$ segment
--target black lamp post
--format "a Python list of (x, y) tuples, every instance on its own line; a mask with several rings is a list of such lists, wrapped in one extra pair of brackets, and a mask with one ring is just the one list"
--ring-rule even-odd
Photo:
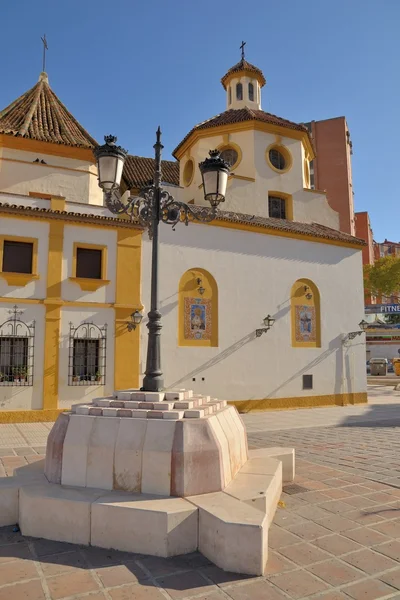
[(135, 221), (147, 228), (152, 242), (151, 302), (147, 325), (149, 333), (145, 376), (142, 389), (146, 391), (160, 391), (165, 387), (161, 367), (160, 337), (162, 325), (158, 294), (159, 236), (159, 221), (175, 226), (180, 220), (187, 225), (191, 219), (203, 222), (210, 222), (217, 216), (219, 203), (224, 202), (229, 171), (229, 166), (220, 156), (218, 150), (210, 151), (210, 158), (206, 158), (199, 166), (202, 176), (205, 199), (210, 202), (211, 207), (198, 207), (194, 209), (182, 202), (176, 200), (165, 190), (161, 186), (161, 155), (163, 147), (161, 143), (161, 131), (159, 127), (156, 135), (154, 181), (153, 185), (143, 189), (138, 197), (129, 197), (126, 202), (122, 202), (119, 190), (123, 167), (128, 152), (116, 144), (117, 138), (113, 136), (105, 136), (105, 144), (94, 149), (98, 170), (99, 186), (103, 189), (107, 208), (115, 214), (127, 214)]

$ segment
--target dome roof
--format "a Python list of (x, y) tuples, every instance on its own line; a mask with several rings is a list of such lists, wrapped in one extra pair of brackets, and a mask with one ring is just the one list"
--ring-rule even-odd
[(262, 87), (266, 84), (266, 80), (261, 70), (247, 61), (243, 57), (239, 62), (228, 70), (226, 74), (222, 77), (221, 82), (225, 90), (228, 81), (232, 76), (241, 72), (246, 72), (254, 74)]

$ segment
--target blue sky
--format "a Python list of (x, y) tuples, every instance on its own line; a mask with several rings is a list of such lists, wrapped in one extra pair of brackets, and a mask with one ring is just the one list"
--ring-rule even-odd
[(63, 0), (19, 0), (2, 6), (0, 86), (0, 109), (36, 83), (42, 64), (41, 36), (45, 33), (48, 41), (47, 70), (52, 88), (84, 127), (99, 141), (106, 132), (118, 135), (119, 142), (133, 154), (151, 156), (156, 127), (160, 124), (163, 131), (164, 158), (170, 158), (170, 153), (193, 125), (225, 110), (225, 94), (219, 79), (240, 57), (239, 44), (246, 39), (246, 58), (263, 70), (267, 80), (263, 93), (263, 109), (294, 121), (307, 121), (346, 115), (353, 143), (353, 180), (356, 210), (369, 210), (375, 240), (400, 240), (399, 214), (400, 210), (400, 109), (399, 50), (400, 0), (287, 0), (282, 4), (267, 0), (217, 2), (178, 0)]

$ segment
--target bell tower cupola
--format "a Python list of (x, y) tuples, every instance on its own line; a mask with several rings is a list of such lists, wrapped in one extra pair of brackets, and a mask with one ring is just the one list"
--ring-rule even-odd
[(227, 110), (232, 109), (240, 109), (246, 107), (257, 110), (261, 110), (261, 89), (266, 83), (265, 77), (260, 69), (245, 60), (245, 54), (244, 47), (247, 42), (242, 42), (241, 47), (241, 60), (235, 65), (228, 70), (221, 80), (222, 85), (226, 91), (227, 97)]

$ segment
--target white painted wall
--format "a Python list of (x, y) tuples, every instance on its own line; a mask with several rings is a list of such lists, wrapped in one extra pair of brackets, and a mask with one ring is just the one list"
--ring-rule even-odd
[[(103, 205), (103, 197), (97, 181), (97, 168), (95, 164), (85, 161), (69, 158), (5, 148), (0, 148), (0, 191), (16, 194), (27, 195), (31, 192), (39, 192), (56, 195), (63, 196), (71, 202), (77, 202)], [(33, 162), (37, 159), (46, 161), (46, 165)]]
[[(44, 325), (45, 309), (44, 305), (34, 304), (24, 304), (22, 303), (17, 305), (19, 310), (22, 310), (21, 320), (30, 325), (35, 320), (33, 386), (15, 386), (0, 382), (0, 410), (18, 410), (42, 409), (43, 387), (44, 349)], [(14, 303), (0, 303), (0, 324), (6, 322), (10, 317), (9, 310), (12, 310)], [(9, 330), (5, 328), (4, 333)]]
[[(114, 349), (115, 315), (114, 309), (110, 308), (96, 308), (63, 307), (61, 315), (60, 355), (59, 366), (59, 408), (69, 408), (73, 403), (80, 402), (89, 402), (94, 398), (101, 396), (110, 394), (114, 389)], [(76, 327), (85, 322), (93, 322), (100, 328), (107, 324), (106, 359), (106, 380), (105, 385), (68, 385), (69, 344), (70, 322)]]
[(48, 246), (49, 224), (38, 220), (33, 221), (28, 219), (24, 220), (20, 219), (16, 219), (2, 216), (0, 219), (0, 235), (18, 236), (23, 237), (38, 238), (38, 269), (39, 279), (31, 281), (25, 286), (20, 287), (8, 285), (4, 279), (0, 277), (0, 297), (13, 297), (43, 299), (46, 297), (47, 277)]
[[(115, 301), (115, 284), (117, 241), (117, 232), (113, 230), (86, 227), (88, 226), (65, 225), (64, 232), (63, 260), (62, 273), (62, 297), (64, 300), (89, 302), (112, 303)], [(98, 290), (90, 292), (82, 291), (79, 285), (68, 279), (73, 276), (72, 269), (72, 262), (74, 242), (78, 242), (90, 244), (103, 245), (107, 246), (108, 251), (107, 266), (107, 278), (111, 282), (107, 285), (99, 288)]]
[(374, 343), (374, 344), (367, 343), (367, 348), (366, 348), (368, 355), (367, 359), (372, 358), (384, 358), (391, 359), (400, 357), (398, 350), (400, 349), (400, 342), (394, 344), (378, 344)]
[[(163, 368), (167, 386), (187, 387), (225, 399), (255, 399), (361, 392), (366, 391), (365, 354), (364, 336), (358, 337), (347, 347), (342, 346), (343, 334), (356, 330), (364, 314), (361, 252), (341, 247), (202, 225), (191, 224), (188, 228), (180, 224), (174, 233), (168, 226), (161, 225), (160, 278), (161, 311), (163, 316), (162, 345)], [(177, 347), (178, 317), (178, 289), (180, 277), (188, 268), (206, 268), (216, 279), (219, 290), (219, 347)], [(320, 349), (291, 347), (290, 292), (294, 281), (304, 277), (313, 280), (321, 294), (322, 345)], [(151, 244), (144, 238), (143, 257), (143, 299), (146, 313), (149, 309)], [(273, 328), (260, 338), (255, 338), (255, 329), (262, 326), (262, 319), (269, 313), (277, 319)], [(302, 374), (314, 374), (314, 389), (302, 391)], [(147, 332), (144, 321), (141, 331), (143, 361), (146, 355)]]
[[(249, 130), (229, 133), (229, 141), (239, 146), (242, 152), (242, 160), (233, 172), (238, 178), (231, 178), (228, 183), (226, 199), (221, 208), (225, 210), (260, 216), (268, 218), (268, 195), (275, 192), (293, 195), (293, 218), (297, 221), (310, 223), (315, 222), (339, 230), (339, 215), (329, 205), (325, 194), (304, 189), (304, 149), (301, 141), (287, 137), (282, 137), (280, 143), (288, 149), (292, 158), (292, 166), (288, 172), (279, 173), (272, 169), (266, 161), (266, 151), (269, 146), (276, 143), (277, 136), (266, 132)], [(181, 161), (181, 174), (182, 198), (186, 203), (194, 199), (195, 204), (206, 204), (201, 186), (202, 182), (198, 164), (208, 156), (208, 151), (226, 143), (222, 135), (213, 135), (211, 128), (209, 137), (199, 139)], [(195, 174), (189, 187), (184, 185), (183, 176), (185, 163), (191, 157), (195, 164)], [(238, 177), (250, 178), (254, 180), (245, 180)]]

